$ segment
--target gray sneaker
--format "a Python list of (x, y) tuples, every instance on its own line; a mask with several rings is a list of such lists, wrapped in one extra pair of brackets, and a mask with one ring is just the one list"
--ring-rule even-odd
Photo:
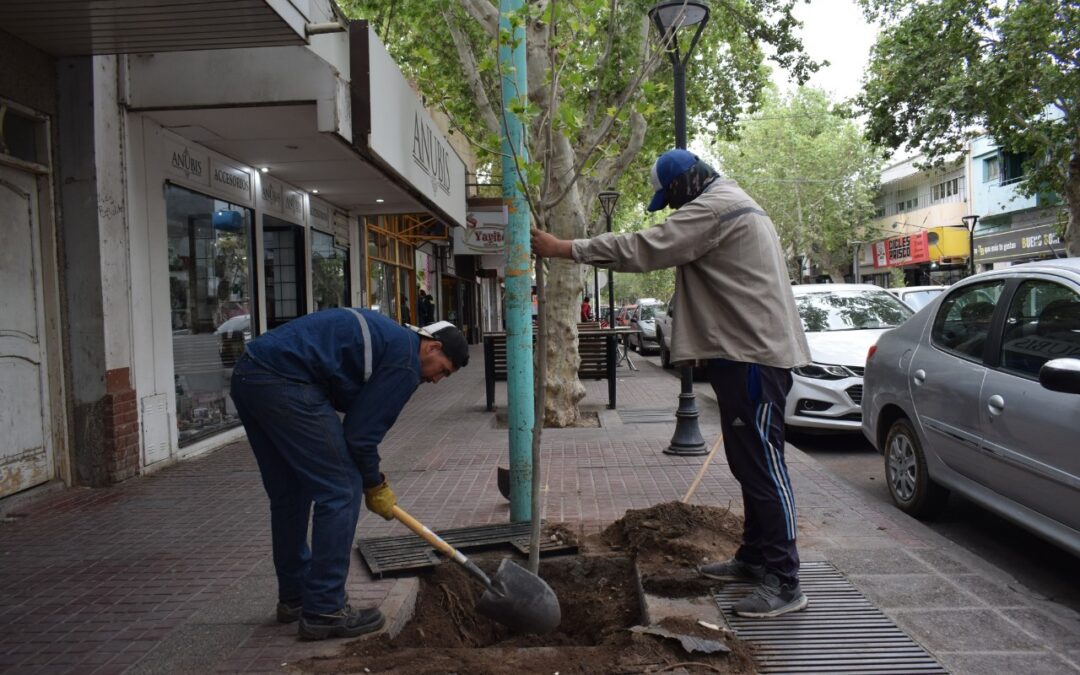
[(790, 585), (782, 585), (777, 577), (772, 574), (765, 574), (761, 584), (748, 595), (734, 604), (733, 609), (737, 615), (750, 618), (770, 618), (801, 610), (807, 607), (808, 599), (797, 582)]
[(755, 565), (743, 562), (733, 557), (725, 561), (710, 563), (698, 567), (698, 571), (702, 576), (712, 579), (724, 581), (739, 581), (743, 580), (754, 581), (761, 581), (765, 573), (764, 565)]

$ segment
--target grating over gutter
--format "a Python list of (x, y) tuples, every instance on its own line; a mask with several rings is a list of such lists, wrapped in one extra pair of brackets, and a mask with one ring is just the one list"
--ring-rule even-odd
[[(442, 560), (426, 542), (418, 537), (411, 535), (363, 539), (357, 543), (357, 548), (373, 576), (381, 577), (385, 574), (406, 573), (440, 564)], [(467, 552), (471, 552), (510, 547), (527, 556), (530, 524), (526, 522), (475, 526), (438, 531), (439, 536), (456, 548)], [(540, 547), (540, 556), (577, 552), (577, 546), (542, 536)]]
[(716, 602), (738, 638), (752, 644), (760, 673), (921, 673), (947, 673), (945, 669), (860, 593), (830, 562), (806, 562), (801, 565), (800, 582), (810, 601), (808, 609), (770, 619), (750, 619), (738, 617), (732, 610), (732, 605), (751, 591), (751, 583), (727, 583), (715, 595)]
[(621, 420), (625, 424), (658, 423), (674, 423), (676, 420), (673, 409), (621, 409), (617, 411)]

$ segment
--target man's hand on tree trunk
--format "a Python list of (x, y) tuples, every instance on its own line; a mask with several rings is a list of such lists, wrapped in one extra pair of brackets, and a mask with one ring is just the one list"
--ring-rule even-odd
[(572, 241), (560, 239), (550, 234), (535, 228), (531, 228), (531, 242), (532, 252), (539, 257), (572, 259)]

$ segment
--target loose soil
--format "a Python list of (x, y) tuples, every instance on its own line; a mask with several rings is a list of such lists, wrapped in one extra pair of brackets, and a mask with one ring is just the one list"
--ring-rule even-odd
[[(641, 621), (641, 603), (632, 558), (649, 568), (648, 582), (667, 589), (670, 595), (708, 594), (709, 584), (701, 585), (692, 569), (704, 558), (727, 557), (736, 548), (742, 522), (723, 509), (669, 503), (638, 511), (630, 511), (601, 535), (585, 539), (581, 554), (541, 561), (540, 576), (553, 588), (560, 601), (563, 619), (557, 631), (546, 635), (517, 635), (474, 611), (483, 587), (457, 565), (447, 562), (423, 576), (414, 617), (396, 638), (381, 637), (347, 643), (341, 655), (304, 661), (295, 665), (308, 673), (391, 673), (403, 675), (531, 673), (593, 675), (644, 673), (752, 673), (754, 665), (747, 649), (728, 634), (704, 628), (689, 620), (667, 619), (660, 625), (697, 636), (726, 640), (733, 651), (726, 655), (686, 654), (675, 641), (628, 631)], [(495, 555), (472, 558), (491, 574), (496, 568), (500, 558)], [(672, 581), (664, 570), (680, 572), (682, 581)], [(570, 535), (571, 528), (555, 526)]]
[(699, 576), (696, 571), (697, 566), (707, 561), (723, 560), (732, 556), (738, 548), (742, 533), (742, 520), (727, 509), (676, 502), (666, 502), (646, 509), (631, 510), (601, 533), (601, 541), (611, 547), (625, 551), (637, 559), (643, 587), (647, 592), (666, 597), (697, 597), (709, 594), (716, 582)]

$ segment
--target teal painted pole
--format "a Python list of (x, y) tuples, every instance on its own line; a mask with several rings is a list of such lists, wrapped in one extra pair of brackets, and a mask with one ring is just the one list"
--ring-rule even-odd
[[(531, 482), (532, 478), (531, 437), (534, 420), (533, 361), (533, 333), (531, 317), (530, 220), (527, 201), (518, 187), (519, 175), (515, 160), (525, 162), (522, 122), (509, 111), (514, 100), (525, 96), (527, 91), (524, 26), (520, 26), (513, 32), (513, 44), (499, 43), (498, 58), (502, 81), (503, 136), (502, 141), (502, 196), (508, 209), (506, 277), (505, 292), (507, 340), (507, 370), (511, 522), (529, 521), (532, 515)], [(512, 30), (508, 15), (521, 9), (524, 0), (500, 0), (500, 35)]]

